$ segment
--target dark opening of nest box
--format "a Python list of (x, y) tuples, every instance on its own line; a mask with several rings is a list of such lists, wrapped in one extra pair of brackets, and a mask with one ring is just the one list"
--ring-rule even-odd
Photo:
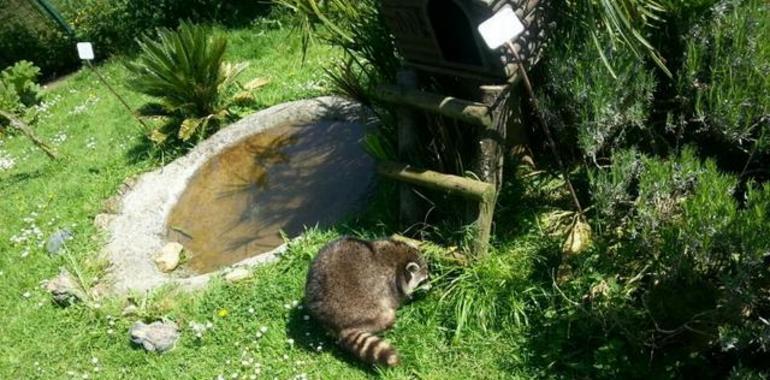
[(396, 45), (408, 64), (422, 70), (465, 77), (482, 78), (496, 82), (503, 81), (513, 76), (516, 70), (515, 61), (507, 47), (492, 50), (488, 49), (477, 30), (477, 26), (492, 16), (504, 6), (510, 5), (525, 25), (526, 30), (514, 43), (525, 61), (530, 59), (530, 39), (538, 34), (536, 18), (538, 0), (381, 0), (382, 12), (388, 27), (395, 37)]

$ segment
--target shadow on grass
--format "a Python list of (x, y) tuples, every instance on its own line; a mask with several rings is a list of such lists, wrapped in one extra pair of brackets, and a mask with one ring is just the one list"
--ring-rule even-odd
[[(296, 348), (309, 352), (315, 352), (326, 351), (331, 353), (336, 358), (370, 375), (376, 375), (377, 371), (374, 367), (359, 360), (346, 351), (343, 351), (336, 342), (335, 338), (325, 331), (316, 320), (311, 317), (307, 321), (305, 317), (308, 313), (302, 309), (292, 309), (288, 318), (286, 327), (287, 335), (294, 340)], [(323, 347), (319, 351), (318, 347)]]
[[(640, 331), (628, 331), (629, 326), (638, 329), (650, 328), (641, 324), (635, 325), (628, 321), (641, 318), (624, 303), (614, 299), (612, 305), (600, 304), (593, 305), (587, 298), (593, 291), (594, 285), (604, 273), (596, 256), (607, 254), (607, 249), (596, 242), (594, 248), (578, 255), (563, 256), (561, 246), (564, 236), (550, 236), (540, 228), (537, 215), (546, 211), (572, 209), (570, 202), (565, 202), (563, 196), (554, 196), (552, 181), (546, 173), (523, 181), (510, 180), (501, 194), (496, 227), (498, 244), (514, 243), (523, 236), (530, 234), (538, 239), (532, 246), (530, 270), (522, 284), (508, 286), (499, 292), (522, 292), (524, 288), (536, 290), (525, 300), (528, 323), (522, 342), (527, 354), (521, 359), (501, 358), (498, 364), (502, 369), (513, 371), (523, 365), (535, 371), (537, 377), (578, 379), (601, 378), (627, 378), (631, 379), (670, 378), (677, 375), (703, 379), (725, 378), (730, 367), (718, 368), (714, 364), (726, 360), (711, 352), (702, 357), (696, 355), (692, 341), (683, 339), (679, 344), (651, 349), (642, 341), (634, 342), (629, 336), (639, 335)], [(658, 323), (673, 318), (664, 316), (698, 302), (682, 299), (680, 295), (697, 293), (673, 287), (664, 292), (668, 301), (658, 314)], [(692, 315), (702, 310), (688, 310), (687, 315)], [(675, 328), (663, 325), (667, 329)]]
[(0, 177), (0, 193), (19, 184), (30, 180), (38, 178), (42, 176), (41, 170), (38, 169), (31, 172), (14, 173), (6, 177)]

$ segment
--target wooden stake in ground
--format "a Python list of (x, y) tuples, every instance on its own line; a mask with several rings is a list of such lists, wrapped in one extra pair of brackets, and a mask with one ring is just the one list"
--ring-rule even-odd
[(578, 213), (582, 216), (584, 212), (578, 198), (575, 190), (569, 178), (569, 174), (561, 159), (556, 146), (544, 117), (541, 112), (530, 81), (528, 75), (524, 66), (524, 62), (521, 58), (512, 42), (508, 41), (507, 44), (510, 50), (519, 64), (519, 70), (530, 102), (547, 139), (553, 155), (561, 171)]
[(133, 111), (129, 105), (106, 80), (91, 63), (91, 60), (85, 60), (86, 64), (97, 77), (107, 88), (119, 101), (136, 120), (144, 129), (145, 131), (149, 131), (150, 129)]
[(2, 110), (0, 110), (0, 116), (9, 120), (11, 128), (18, 130), (28, 138), (39, 148), (44, 151), (49, 158), (54, 160), (59, 159), (58, 153), (44, 141), (36, 135), (31, 127), (10, 113)]
[(149, 131), (150, 129), (133, 111), (128, 104), (106, 80), (93, 65), (91, 61), (95, 58), (92, 44), (89, 42), (78, 42), (76, 45), (79, 57), (84, 63), (97, 77), (105, 86), (119, 101), (144, 129), (144, 131)]

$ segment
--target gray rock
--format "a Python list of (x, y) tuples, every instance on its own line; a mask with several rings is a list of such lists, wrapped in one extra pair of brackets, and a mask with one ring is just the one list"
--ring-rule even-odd
[(54, 301), (61, 306), (69, 306), (77, 302), (82, 301), (85, 297), (85, 293), (80, 288), (70, 273), (66, 269), (62, 269), (57, 277), (47, 281), (45, 288), (51, 295)]
[(129, 329), (130, 340), (135, 344), (150, 352), (155, 352), (162, 353), (171, 350), (175, 345), (179, 337), (178, 327), (175, 322), (167, 321), (156, 321), (148, 324), (138, 321)]
[(46, 249), (48, 253), (54, 255), (58, 255), (65, 244), (67, 240), (71, 240), (73, 236), (72, 231), (65, 229), (59, 229), (52, 234), (49, 238), (46, 243)]

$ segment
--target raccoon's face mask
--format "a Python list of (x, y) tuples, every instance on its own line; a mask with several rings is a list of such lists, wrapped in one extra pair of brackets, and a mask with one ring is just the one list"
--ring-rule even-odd
[(404, 275), (405, 283), (403, 286), (403, 291), (407, 296), (411, 296), (417, 289), (430, 289), (430, 283), (427, 281), (429, 277), (427, 265), (423, 263), (413, 262), (409, 262), (404, 269)]

